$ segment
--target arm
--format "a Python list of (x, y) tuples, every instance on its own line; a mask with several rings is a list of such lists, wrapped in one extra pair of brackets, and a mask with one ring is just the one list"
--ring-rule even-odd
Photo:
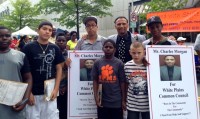
[(98, 76), (98, 71), (97, 62), (95, 62), (92, 69), (91, 74), (93, 81), (93, 86), (94, 98), (97, 106), (100, 107), (101, 107), (101, 104), (98, 92), (99, 87)]
[(98, 82), (98, 78), (95, 76), (92, 78), (94, 79), (93, 82), (93, 86), (94, 96), (96, 104), (98, 107), (102, 107), (101, 104), (98, 92), (99, 86)]
[(59, 88), (60, 83), (62, 75), (62, 63), (60, 63), (56, 65), (56, 73), (55, 84), (54, 89), (51, 94), (51, 100), (54, 100), (57, 96), (57, 95)]
[(121, 68), (119, 68), (119, 72), (120, 86), (122, 94), (122, 108), (125, 112), (126, 108), (126, 89), (125, 80), (126, 82), (124, 67), (124, 63), (123, 65), (122, 61), (120, 65), (122, 66), (118, 66)]
[(68, 44), (66, 47), (67, 50), (70, 50), (70, 46)]
[[(32, 76), (30, 72), (26, 73), (25, 73), (21, 76), (23, 76), (23, 81), (24, 83), (28, 83), (28, 86), (24, 95), (23, 100), (25, 99), (29, 99), (31, 93), (32, 87)], [(14, 106), (13, 107), (15, 111), (19, 111), (23, 110), (23, 109), (26, 105), (27, 103), (20, 105), (18, 104), (20, 103), (17, 104)]]
[(122, 97), (122, 108), (125, 112), (126, 110), (126, 91), (125, 86), (126, 88), (125, 83), (126, 82), (121, 82), (120, 87), (121, 85)]

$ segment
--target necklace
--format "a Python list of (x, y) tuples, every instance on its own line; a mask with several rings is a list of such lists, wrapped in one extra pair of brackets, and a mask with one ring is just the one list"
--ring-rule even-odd
[(43, 49), (43, 48), (39, 42), (38, 43), (44, 55), (49, 45), (49, 42), (47, 45), (45, 49)]

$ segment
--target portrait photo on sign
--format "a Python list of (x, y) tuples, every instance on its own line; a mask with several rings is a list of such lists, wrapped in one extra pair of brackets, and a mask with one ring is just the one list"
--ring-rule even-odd
[(180, 55), (159, 55), (160, 67), (160, 80), (163, 81), (182, 81), (181, 67), (180, 60)]
[(95, 61), (94, 59), (80, 59), (80, 81), (92, 81), (91, 75), (91, 71)]

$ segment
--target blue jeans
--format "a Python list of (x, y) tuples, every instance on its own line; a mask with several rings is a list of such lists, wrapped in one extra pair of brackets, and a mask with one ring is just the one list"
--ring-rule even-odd
[(140, 114), (141, 112), (142, 119), (150, 119), (150, 113), (148, 112), (143, 112), (129, 111), (128, 109), (128, 114), (127, 119), (140, 119)]

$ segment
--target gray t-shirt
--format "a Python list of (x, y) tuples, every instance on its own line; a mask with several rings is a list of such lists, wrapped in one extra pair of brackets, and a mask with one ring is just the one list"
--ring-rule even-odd
[[(25, 54), (19, 51), (18, 51), (11, 49), (11, 50), (5, 53), (0, 53), (0, 79), (8, 80), (13, 81), (21, 82), (22, 80), (21, 72), (30, 72), (30, 69), (28, 68), (24, 68), (24, 66), (28, 66), (28, 64), (25, 64)], [(24, 114), (23, 116), (23, 111), (17, 112), (12, 109), (12, 106), (8, 106), (1, 104), (0, 105), (0, 119), (25, 119)], [(26, 69), (23, 71), (21, 70)], [(28, 63), (27, 60), (26, 63)]]
[(93, 44), (88, 41), (90, 40), (86, 39), (87, 40), (80, 39), (77, 44), (75, 48), (75, 50), (102, 50), (103, 44), (106, 39), (106, 38), (99, 35), (98, 35), (96, 40), (97, 41), (93, 43)]
[(92, 77), (98, 77), (98, 82), (102, 84), (102, 103), (103, 107), (114, 108), (120, 108), (122, 103), (122, 98), (121, 85), (120, 87), (121, 82), (125, 82), (125, 79), (124, 66), (123, 62), (115, 57), (109, 60), (104, 58), (104, 57), (95, 61), (93, 68), (91, 72)]

